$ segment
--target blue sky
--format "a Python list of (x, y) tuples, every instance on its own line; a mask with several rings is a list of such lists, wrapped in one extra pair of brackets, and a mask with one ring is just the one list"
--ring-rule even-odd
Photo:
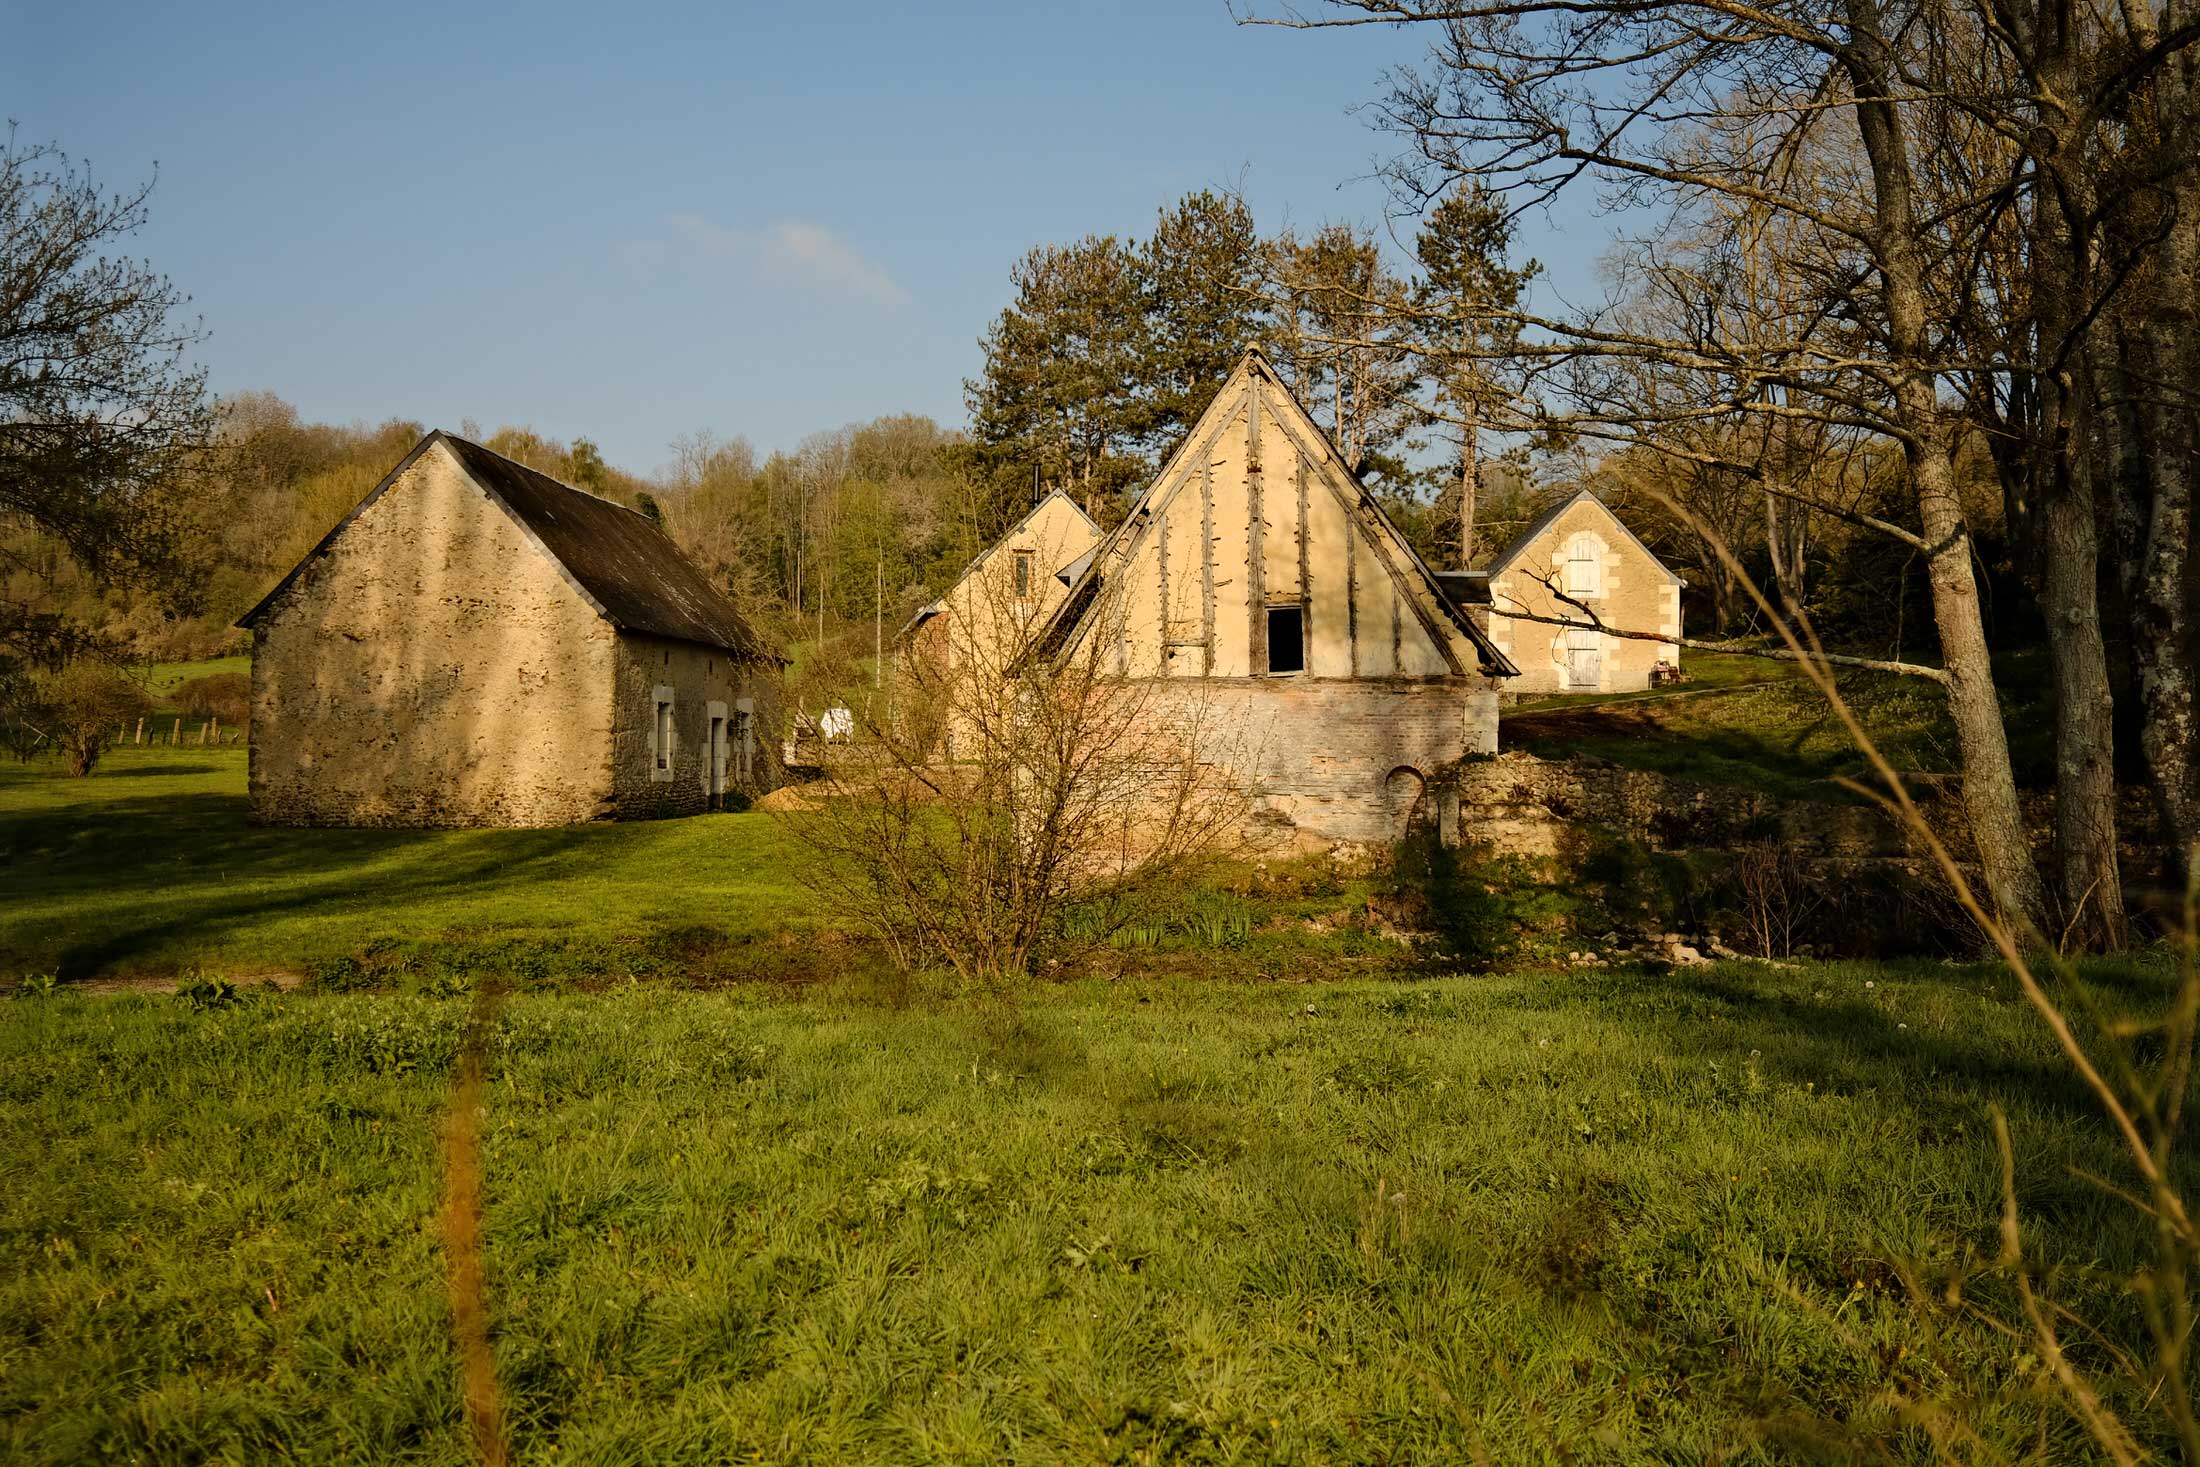
[[(1263, 229), (1383, 216), (1385, 196), (1369, 169), (1391, 146), (1349, 110), (1376, 94), (1383, 67), (1416, 55), (1420, 41), (1393, 31), (1293, 32), (1234, 26), (1222, 0), (1143, 0), (1122, 4), (682, 5), (57, 5), (8, 0), (0, 104), (26, 141), (56, 141), (116, 186), (159, 172), (153, 219), (137, 248), (190, 293), (211, 334), (202, 352), (217, 391), (272, 388), (314, 419), (524, 423), (559, 438), (588, 435), (618, 464), (645, 472), (666, 462), (671, 438), (703, 427), (779, 449), (820, 428), (902, 410), (962, 423), (961, 381), (979, 366), (978, 335), (1007, 299), (1009, 265), (1032, 245), (1097, 232), (1145, 232), (1158, 207), (1197, 187), (1242, 185)], [(1602, 235), (1578, 221), (1565, 236), (1535, 218), (1524, 240), (1564, 284), (1588, 280)]]

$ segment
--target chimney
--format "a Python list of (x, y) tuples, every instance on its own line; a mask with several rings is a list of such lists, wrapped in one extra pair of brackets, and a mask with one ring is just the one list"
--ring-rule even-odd
[(1042, 485), (1040, 465), (1034, 464), (1032, 471), (1031, 504), (1034, 508), (1043, 500), (1044, 494)]

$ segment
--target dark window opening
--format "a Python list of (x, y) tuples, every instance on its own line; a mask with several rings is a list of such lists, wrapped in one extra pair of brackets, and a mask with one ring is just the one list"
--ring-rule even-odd
[(1304, 607), (1297, 605), (1268, 607), (1267, 613), (1268, 671), (1272, 673), (1301, 673), (1305, 666), (1304, 627)]

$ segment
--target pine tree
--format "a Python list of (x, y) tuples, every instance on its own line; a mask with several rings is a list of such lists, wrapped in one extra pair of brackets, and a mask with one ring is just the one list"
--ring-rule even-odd
[(1503, 355), (1518, 344), (1521, 327), (1507, 314), (1518, 310), (1523, 291), (1541, 268), (1534, 260), (1515, 268), (1507, 263), (1514, 223), (1499, 199), (1469, 179), (1447, 197), (1428, 216), (1415, 242), (1421, 273), (1413, 299), (1420, 348), (1433, 385), (1433, 413), (1452, 424), (1459, 452), (1457, 474), (1440, 497), (1439, 509), (1449, 506), (1455, 564), (1470, 565), (1476, 547), (1475, 525), (1482, 480), (1480, 431), (1507, 396), (1497, 369)]

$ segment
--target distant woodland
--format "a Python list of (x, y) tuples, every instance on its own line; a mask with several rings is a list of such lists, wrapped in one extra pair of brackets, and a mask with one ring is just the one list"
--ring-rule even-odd
[[(1509, 228), (1486, 201), (1467, 194), (1422, 234), (1417, 269), (1396, 272), (1368, 229), (1346, 226), (1263, 238), (1240, 202), (1203, 192), (1160, 211), (1148, 238), (1100, 236), (1034, 249), (1012, 269), (1013, 301), (983, 334), (984, 366), (966, 385), (969, 430), (906, 414), (820, 430), (791, 449), (761, 454), (745, 438), (701, 431), (668, 445), (669, 467), (648, 474), (608, 463), (590, 438), (558, 439), (525, 425), (307, 422), (274, 390), (209, 399), (202, 454), (189, 467), (192, 515), (174, 555), (179, 578), (150, 583), (108, 576), (27, 516), (7, 521), (1, 566), (7, 603), (61, 618), (129, 658), (178, 661), (243, 649), (234, 622), (432, 427), (447, 426), (533, 468), (645, 512), (785, 642), (835, 641), (864, 654), (941, 589), (1044, 490), (1064, 487), (1104, 524), (1116, 521), (1248, 345), (1264, 348), (1432, 564), (1459, 562), (1462, 480), (1475, 484), (1473, 560), (1483, 562), (1545, 504), (1586, 484), (1604, 495), (1691, 582), (1690, 632), (1718, 636), (1749, 631), (1752, 618), (1711, 546), (1659, 500), (1674, 492), (1757, 565), (1769, 556), (1760, 493), (1743, 474), (1674, 466), (1647, 452), (1594, 452), (1517, 433), (1469, 433), (1455, 418), (1507, 390), (1480, 367), (1445, 378), (1384, 308), (1516, 298), (1536, 266), (1506, 262)], [(1796, 576), (1842, 642), (1895, 658), (1932, 655), (1921, 567), (1828, 517), (1790, 526)], [(1839, 466), (1850, 499), (1868, 506), (1901, 493), (1899, 463), (1866, 448)], [(1999, 546), (1998, 497), (1982, 454), (1966, 476), (1981, 544)], [(1915, 584), (1889, 599), (1888, 578)]]

